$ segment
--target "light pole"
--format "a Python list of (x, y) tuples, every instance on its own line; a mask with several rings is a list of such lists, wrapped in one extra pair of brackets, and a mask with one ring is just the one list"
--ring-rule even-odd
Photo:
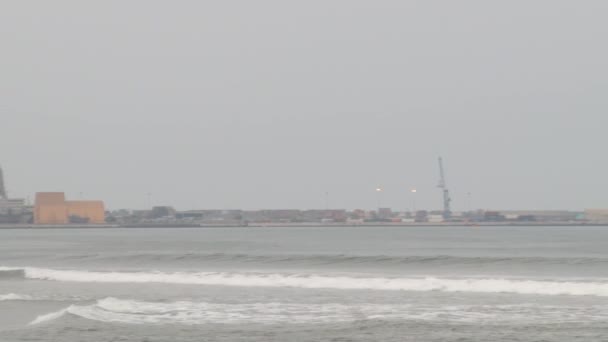
[(412, 212), (415, 217), (416, 211), (416, 197), (417, 189), (411, 189), (410, 191), (412, 195)]
[(381, 195), (383, 191), (383, 189), (382, 187), (378, 187), (376, 188), (377, 198), (377, 205), (378, 211), (381, 207)]

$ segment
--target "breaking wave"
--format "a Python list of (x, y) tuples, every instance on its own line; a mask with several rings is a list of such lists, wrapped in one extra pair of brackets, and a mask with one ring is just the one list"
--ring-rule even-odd
[(57, 294), (35, 295), (35, 296), (27, 294), (6, 293), (8, 294), (0, 294), (0, 302), (5, 301), (67, 301), (77, 301), (90, 300), (90, 298), (80, 296)]
[(10, 294), (0, 294), (0, 301), (17, 301), (21, 300), (22, 301), (27, 301), (34, 300), (36, 299), (31, 296), (27, 295), (23, 295), (12, 293), (8, 293)]
[[(310, 274), (257, 273), (205, 272), (109, 272), (49, 269), (25, 267), (21, 269), (25, 278), (54, 281), (112, 283), (153, 283), (207, 285), (249, 287), (284, 287), (310, 289), (373, 290), (396, 291), (429, 291), (452, 292), (503, 293), (542, 295), (608, 296), (608, 282), (599, 280), (591, 281), (570, 281), (482, 278), (468, 278), (462, 279), (429, 277), (419, 278), (414, 277), (408, 278), (366, 277), (318, 275)], [(8, 268), (0, 268), (6, 270), (16, 270)]]
[(541, 306), (531, 304), (515, 305), (500, 305), (418, 306), (406, 304), (334, 304), (268, 303), (236, 304), (225, 304), (187, 301), (167, 303), (151, 302), (105, 298), (91, 305), (72, 305), (64, 309), (37, 317), (29, 324), (34, 325), (52, 321), (67, 315), (71, 315), (86, 319), (110, 323), (137, 324), (186, 324), (190, 325), (219, 323), (224, 324), (250, 323), (267, 324), (329, 323), (368, 320), (412, 320), (466, 323), (501, 322), (537, 322), (543, 324), (574, 322), (605, 321), (608, 317), (608, 306), (585, 306), (575, 307)]

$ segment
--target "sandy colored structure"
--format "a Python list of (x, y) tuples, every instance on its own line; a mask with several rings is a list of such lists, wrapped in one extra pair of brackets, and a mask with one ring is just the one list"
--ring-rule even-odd
[(585, 217), (585, 219), (591, 222), (608, 222), (608, 209), (586, 209), (584, 213)]
[(101, 224), (105, 223), (105, 212), (104, 203), (101, 201), (66, 201), (67, 207), (68, 219), (72, 217), (76, 217), (88, 220), (88, 223), (95, 224)]
[(36, 194), (34, 214), (34, 222), (37, 224), (68, 224), (67, 206), (65, 200), (65, 194), (61, 192), (45, 192)]
[(105, 222), (105, 210), (103, 201), (66, 201), (65, 194), (61, 192), (44, 192), (36, 194), (36, 198), (34, 212), (34, 224), (49, 224), (60, 225), (72, 223), (82, 223), (101, 224)]

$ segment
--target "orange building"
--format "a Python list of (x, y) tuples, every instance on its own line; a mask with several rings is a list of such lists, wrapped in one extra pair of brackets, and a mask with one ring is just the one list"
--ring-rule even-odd
[(34, 214), (34, 222), (37, 224), (57, 224), (80, 223), (84, 223), (101, 224), (105, 222), (105, 210), (103, 201), (65, 201), (65, 193), (57, 192), (36, 193), (36, 198)]
[(66, 201), (67, 207), (68, 219), (73, 218), (78, 218), (85, 219), (88, 223), (97, 224), (101, 224), (105, 223), (105, 212), (104, 203), (101, 201)]
[(45, 192), (36, 194), (34, 214), (34, 222), (37, 224), (67, 224), (68, 220), (67, 207), (65, 199), (65, 194), (60, 192)]

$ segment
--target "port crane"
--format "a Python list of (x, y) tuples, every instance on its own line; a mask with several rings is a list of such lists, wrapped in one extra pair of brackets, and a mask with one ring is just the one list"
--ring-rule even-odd
[(450, 206), (451, 198), (446, 183), (442, 157), (439, 157), (438, 161), (439, 163), (440, 178), (438, 186), (442, 190), (443, 196), (443, 216), (445, 220), (449, 219), (451, 215), (451, 211)]

